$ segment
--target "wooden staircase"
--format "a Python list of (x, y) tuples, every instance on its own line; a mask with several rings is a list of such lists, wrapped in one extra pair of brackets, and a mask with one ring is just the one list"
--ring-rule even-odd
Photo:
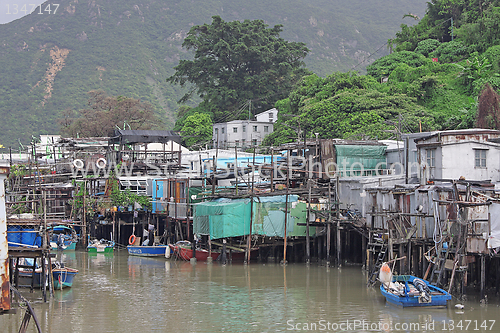
[(368, 250), (373, 253), (373, 257), (376, 257), (375, 263), (369, 275), (368, 279), (367, 286), (373, 286), (377, 280), (379, 271), (382, 265), (385, 260), (388, 248), (387, 243), (374, 241), (372, 236), (372, 241), (368, 245)]

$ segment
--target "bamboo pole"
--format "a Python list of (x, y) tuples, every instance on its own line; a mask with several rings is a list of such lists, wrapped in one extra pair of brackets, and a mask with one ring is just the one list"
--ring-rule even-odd
[(84, 181), (83, 201), (83, 244), (85, 248), (87, 245), (87, 238), (86, 219), (86, 181)]
[(271, 147), (271, 175), (270, 182), (271, 192), (275, 191), (274, 190), (274, 183), (273, 185), (274, 177), (274, 149), (275, 148)]
[(308, 192), (308, 201), (307, 205), (306, 222), (306, 263), (309, 264), (311, 259), (310, 244), (310, 226), (309, 228), (310, 222), (310, 213), (311, 193), (311, 181), (309, 178), (307, 182)]
[(235, 180), (236, 182), (235, 187), (236, 191), (236, 195), (238, 195), (238, 161), (237, 148), (235, 145), (235, 160), (234, 164)]
[(289, 189), (290, 177), (289, 168), (287, 168), (287, 175), (286, 182), (287, 186), (286, 187), (285, 203), (285, 207), (284, 228), (284, 250), (283, 261), (283, 265), (287, 265), (287, 223), (288, 207)]
[(253, 208), (254, 190), (255, 162), (255, 148), (254, 146), (253, 152), (253, 156), (252, 175), (251, 191), (250, 202), (250, 218), (249, 233), (247, 239), (247, 245), (246, 262), (248, 263), (250, 262), (251, 242), (252, 231), (253, 213)]
[(331, 222), (332, 218), (331, 213), (331, 184), (329, 181), (328, 188), (328, 215), (327, 234), (327, 243), (326, 266), (329, 267), (330, 265), (330, 259), (331, 239)]
[(339, 176), (337, 173), (336, 182), (336, 186), (335, 190), (336, 196), (335, 194), (336, 200), (336, 220), (337, 218), (336, 227), (336, 238), (337, 242), (336, 246), (337, 254), (337, 264), (340, 268), (341, 264), (341, 242), (340, 221), (340, 214), (339, 193)]

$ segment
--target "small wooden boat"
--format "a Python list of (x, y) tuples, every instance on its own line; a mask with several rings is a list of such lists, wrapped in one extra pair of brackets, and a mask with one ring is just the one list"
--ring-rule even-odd
[(382, 283), (380, 287), (381, 292), (388, 302), (404, 308), (407, 307), (421, 307), (425, 306), (442, 307), (446, 307), (449, 300), (451, 300), (451, 296), (449, 293), (442, 289), (432, 285), (429, 282), (411, 275), (396, 275), (392, 277), (392, 281), (388, 283)]
[[(19, 270), (18, 279), (18, 286), (21, 287), (31, 287), (33, 275), (32, 270)], [(42, 269), (38, 267), (35, 271), (33, 282), (33, 287), (36, 288), (40, 288), (42, 284), (41, 279), (42, 273)]]
[[(72, 286), (74, 277), (79, 271), (76, 269), (64, 267), (63, 265), (58, 262), (51, 265), (53, 265), (52, 273), (54, 288), (58, 289), (70, 287)], [(42, 285), (42, 268), (37, 266), (33, 275), (33, 270), (27, 269), (20, 269), (18, 275), (19, 281), (19, 286), (24, 287), (31, 287), (32, 281), (33, 279), (33, 288), (40, 288)]]
[(100, 240), (95, 240), (91, 241), (87, 247), (87, 249), (88, 253), (92, 254), (97, 253), (105, 253), (105, 254), (109, 253), (113, 253), (115, 242), (102, 239)]
[(78, 270), (72, 268), (63, 267), (59, 268), (56, 268), (52, 270), (54, 284), (54, 288), (57, 289), (72, 287), (74, 277), (75, 277), (78, 272)]
[[(168, 244), (173, 252), (173, 254), (180, 258), (184, 260), (190, 260), (193, 256), (193, 252), (191, 243), (187, 241), (182, 241), (175, 244)], [(195, 257), (198, 261), (206, 261), (210, 254), (208, 250), (198, 248), (195, 252), (196, 252)], [(220, 252), (211, 251), (211, 256), (215, 261), (220, 254)]]
[(167, 245), (142, 246), (138, 245), (128, 245), (127, 248), (129, 255), (141, 256), (150, 257), (166, 257), (166, 251), (169, 251), (169, 255), (170, 253), (170, 247)]
[(56, 250), (76, 250), (76, 244), (78, 240), (78, 236), (75, 230), (71, 227), (64, 225), (58, 225), (47, 228), (50, 236), (50, 243), (51, 249)]

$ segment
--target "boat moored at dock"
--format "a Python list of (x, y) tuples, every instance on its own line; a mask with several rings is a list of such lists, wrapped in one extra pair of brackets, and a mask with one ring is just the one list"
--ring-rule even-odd
[(446, 307), (449, 300), (451, 300), (451, 295), (444, 290), (430, 284), (426, 281), (411, 275), (397, 275), (392, 277), (392, 281), (389, 283), (382, 283), (380, 287), (381, 292), (388, 302), (401, 307), (425, 307), (429, 306), (434, 307)]

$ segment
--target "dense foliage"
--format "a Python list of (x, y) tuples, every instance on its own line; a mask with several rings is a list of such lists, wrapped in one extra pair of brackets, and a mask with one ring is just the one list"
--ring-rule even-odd
[[(212, 121), (210, 115), (203, 113), (195, 113), (187, 117), (181, 130), (181, 134), (183, 138), (183, 142), (186, 147), (195, 148), (194, 145), (204, 144), (211, 141), (212, 135)], [(200, 148), (199, 146), (196, 148)]]
[(306, 137), (313, 137), (316, 132), (322, 138), (373, 139), (384, 139), (397, 136), (401, 132), (413, 132), (418, 131), (421, 125), (424, 131), (435, 128), (434, 119), (426, 112), (424, 108), (415, 103), (417, 99), (402, 93), (391, 93), (384, 91), (384, 87), (370, 76), (362, 76), (355, 73), (336, 73), (324, 79), (314, 75), (304, 78), (300, 87), (292, 93), (288, 99), (278, 102), (277, 106), (280, 110), (278, 125), (273, 133), (266, 138), (265, 144), (280, 144), (300, 139), (305, 133)]
[(485, 1), (481, 0), (431, 0), (428, 4), (426, 16), (416, 25), (411, 27), (404, 24), (401, 27), (401, 31), (397, 33), (394, 39), (389, 40), (390, 44), (397, 51), (407, 50), (408, 51), (414, 51), (420, 42), (429, 39), (433, 39), (442, 42), (447, 42), (452, 41), (455, 37), (459, 38), (470, 51), (476, 51), (483, 52), (491, 46), (500, 43), (500, 0)]
[(253, 101), (253, 109), (258, 113), (271, 108), (277, 100), (284, 98), (289, 94), (295, 82), (306, 73), (303, 60), (309, 51), (303, 43), (289, 42), (279, 37), (283, 27), (279, 24), (270, 29), (262, 20), (225, 22), (218, 16), (213, 16), (213, 23), (192, 27), (184, 40), (182, 46), (194, 52), (194, 60), (181, 60), (175, 68), (176, 73), (167, 80), (172, 83), (177, 83), (183, 86), (190, 82), (192, 89), (181, 98), (180, 102), (186, 102), (195, 91), (203, 100), (202, 104), (213, 116), (215, 122), (230, 120), (236, 116), (229, 113), (233, 110), (237, 110), (239, 106), (249, 100)]
[[(57, 13), (39, 15), (35, 12), (23, 18), (0, 26), (0, 120), (0, 144), (17, 148), (19, 139), (23, 144), (30, 142), (33, 134), (57, 134), (59, 118), (66, 109), (79, 110), (86, 107), (88, 90), (102, 90), (111, 96), (125, 96), (151, 103), (156, 113), (164, 119), (165, 128), (170, 129), (174, 124), (176, 111), (179, 107), (176, 102), (187, 92), (176, 85), (167, 84), (166, 79), (174, 73), (173, 68), (182, 59), (192, 59), (192, 54), (180, 46), (191, 27), (211, 22), (214, 15), (220, 15), (224, 21), (262, 20), (271, 26), (283, 24), (282, 38), (289, 41), (306, 43), (311, 52), (304, 60), (310, 70), (321, 76), (355, 67), (364, 71), (367, 62), (388, 53), (381, 45), (398, 29), (403, 14), (411, 12), (421, 15), (425, 8), (425, 0), (338, 0), (334, 2), (321, 0), (278, 0), (265, 2), (250, 0), (195, 0), (191, 1), (129, 0), (103, 0), (83, 1), (61, 0)], [(188, 105), (195, 107), (200, 99), (194, 99)], [(378, 53), (368, 57), (376, 49)]]
[[(426, 16), (412, 28), (402, 24), (401, 29), (389, 43), (395, 52), (377, 60), (367, 67), (368, 75), (334, 73), (325, 79), (314, 76), (306, 77), (289, 97), (275, 104), (281, 113), (274, 133), (267, 137), (265, 144), (278, 144), (288, 142), (318, 133), (325, 138), (399, 138), (400, 132), (410, 132), (470, 128), (475, 126), (500, 129), (500, 99), (497, 93), (500, 87), (500, 28), (500, 1), (483, 2), (471, 0), (434, 0), (429, 2)], [(452, 17), (454, 32), (451, 28)]]
[(108, 96), (104, 91), (90, 91), (89, 96), (88, 107), (79, 111), (75, 118), (70, 109), (63, 113), (63, 118), (59, 120), (61, 127), (61, 135), (69, 137), (97, 137), (110, 136), (116, 127), (123, 126), (133, 130), (141, 130), (157, 128), (161, 122), (157, 118), (150, 104), (136, 99), (119, 96), (118, 97)]

